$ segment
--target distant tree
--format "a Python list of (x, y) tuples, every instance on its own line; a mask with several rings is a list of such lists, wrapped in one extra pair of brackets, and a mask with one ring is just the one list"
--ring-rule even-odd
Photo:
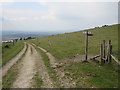
[(13, 40), (16, 42), (19, 40), (17, 39)]
[(98, 28), (100, 27), (96, 27), (94, 28)]
[(101, 27), (105, 27), (109, 25), (104, 25)]
[(10, 48), (9, 45), (5, 45), (5, 48)]
[(33, 38), (31, 37), (27, 37), (26, 40), (31, 39)]
[(22, 40), (22, 38), (19, 39)]

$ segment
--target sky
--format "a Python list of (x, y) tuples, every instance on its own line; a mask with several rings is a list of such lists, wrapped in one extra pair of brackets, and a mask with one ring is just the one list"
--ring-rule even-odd
[(33, 31), (48, 32), (52, 31), (59, 32), (66, 32), (77, 31), (95, 27), (100, 26), (107, 24), (109, 25), (118, 23), (118, 0), (89, 0), (89, 3), (88, 0), (60, 0), (35, 0), (1, 0), (0, 11), (0, 26), (1, 30), (6, 31)]

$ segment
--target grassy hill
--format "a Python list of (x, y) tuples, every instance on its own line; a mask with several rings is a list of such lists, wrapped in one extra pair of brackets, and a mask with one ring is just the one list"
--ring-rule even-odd
[[(52, 54), (53, 54), (58, 61), (64, 63), (65, 70), (71, 73), (67, 75), (64, 76), (70, 77), (74, 78), (73, 79), (76, 83), (76, 87), (79, 88), (90, 88), (94, 87), (99, 88), (114, 88), (118, 87), (118, 68), (116, 64), (115, 65), (107, 64), (99, 65), (101, 64), (97, 63), (94, 65), (93, 63), (83, 62), (65, 61), (66, 59), (64, 58), (73, 58), (73, 56), (77, 54), (84, 55), (85, 51), (85, 34), (82, 33), (86, 31), (87, 30), (82, 31), (81, 31), (69, 33), (56, 35), (46, 37), (42, 37), (30, 40), (29, 42), (31, 42), (46, 49), (47, 50)], [(118, 57), (118, 25), (112, 25), (110, 26), (102, 27), (90, 29), (88, 29), (88, 31), (92, 32), (94, 36), (90, 37), (89, 38), (89, 54), (99, 54), (99, 50), (100, 44), (103, 40), (109, 41), (107, 40), (112, 40), (113, 49), (113, 53), (112, 54), (117, 57)], [(46, 61), (46, 59), (44, 59), (45, 63)], [(48, 63), (49, 63), (49, 59), (47, 62)], [(50, 66), (49, 69), (50, 70), (51, 70)], [(58, 78), (55, 76), (54, 76), (54, 77)]]
[[(76, 54), (84, 54), (85, 52), (85, 34), (82, 33), (86, 31), (85, 29), (84, 31), (80, 31), (76, 32), (63, 34), (51, 36), (45, 37), (37, 38), (31, 41), (32, 42), (39, 46), (40, 46), (46, 49), (54, 55), (58, 60), (60, 59), (73, 57)], [(102, 40), (104, 40), (109, 41), (107, 40), (112, 40), (113, 50), (113, 56), (114, 54), (117, 58), (118, 52), (118, 25), (113, 25), (109, 26), (96, 28), (90, 29), (87, 30), (89, 31), (93, 33), (93, 36), (91, 37), (89, 37), (89, 44), (88, 53), (91, 54), (99, 54), (100, 50), (99, 52), (100, 42), (101, 44)]]

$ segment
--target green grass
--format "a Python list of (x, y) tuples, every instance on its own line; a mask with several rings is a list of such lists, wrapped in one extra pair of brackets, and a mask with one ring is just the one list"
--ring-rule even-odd
[[(11, 43), (3, 43), (2, 46), (2, 65), (3, 65), (16, 55), (23, 49), (24, 45), (22, 41), (20, 41), (14, 44), (14, 45)], [(9, 47), (10, 48), (5, 48), (5, 45), (8, 45)]]
[(18, 69), (17, 70), (17, 65), (15, 65), (11, 67), (10, 70), (8, 70), (7, 74), (1, 79), (3, 79), (2, 82), (3, 80), (2, 84), (2, 88), (10, 88), (12, 84), (17, 77)]
[(33, 78), (34, 81), (33, 86), (35, 88), (41, 88), (41, 86), (43, 83), (43, 82), (40, 76), (39, 75), (38, 71)]
[[(80, 31), (76, 32), (64, 34), (56, 35), (46, 37), (42, 37), (31, 40), (29, 41), (32, 42), (35, 44), (44, 48), (54, 55), (58, 60), (65, 58), (69, 58), (74, 56), (74, 55), (78, 53), (79, 54), (84, 54), (85, 52), (85, 34), (82, 33), (85, 31)], [(118, 56), (118, 25), (113, 25), (111, 26), (103, 27), (92, 29), (87, 30), (92, 32), (94, 36), (89, 37), (89, 46), (88, 53), (91, 54), (99, 54), (100, 42), (101, 44), (102, 40), (112, 40), (113, 50), (113, 56), (114, 54), (117, 58)], [(48, 40), (50, 40), (51, 43), (51, 47), (49, 44)]]
[[(89, 87), (105, 88), (109, 88), (118, 87), (118, 71), (116, 70), (108, 64), (106, 65), (98, 66), (100, 65), (96, 66), (86, 62), (85, 63), (79, 62), (68, 62), (66, 65), (66, 69), (71, 73), (71, 77), (77, 82), (77, 87), (79, 87), (83, 88), (87, 87), (91, 88)], [(95, 74), (96, 74), (96, 77), (92, 76), (88, 76), (86, 75), (90, 73)], [(81, 83), (81, 77), (86, 78), (84, 79), (86, 80), (82, 79), (82, 82), (84, 81), (84, 85), (83, 83)]]
[(59, 82), (58, 81), (57, 75), (55, 70), (51, 67), (49, 59), (47, 55), (41, 50), (37, 48), (35, 49), (41, 54), (42, 58), (42, 60), (43, 60), (45, 65), (47, 68), (48, 72), (50, 76), (50, 79), (51, 77), (54, 85), (54, 86), (58, 87), (56, 88), (61, 87)]

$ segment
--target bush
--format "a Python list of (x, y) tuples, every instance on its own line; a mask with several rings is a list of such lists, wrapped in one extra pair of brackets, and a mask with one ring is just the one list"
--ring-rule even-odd
[(5, 48), (10, 48), (10, 46), (9, 45), (5, 45)]

